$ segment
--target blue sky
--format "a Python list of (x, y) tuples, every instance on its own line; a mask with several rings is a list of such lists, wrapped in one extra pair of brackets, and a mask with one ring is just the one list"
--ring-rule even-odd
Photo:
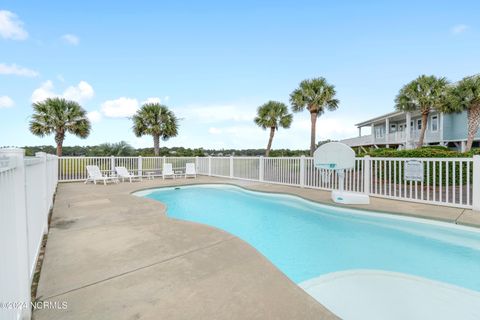
[[(125, 140), (135, 147), (148, 147), (152, 145), (151, 137), (136, 138), (131, 131), (131, 122), (127, 117), (145, 101), (160, 101), (169, 106), (182, 119), (179, 136), (161, 144), (171, 146), (218, 148), (261, 148), (266, 146), (268, 133), (255, 126), (252, 121), (257, 107), (268, 100), (288, 101), (289, 95), (302, 79), (322, 76), (336, 86), (341, 108), (320, 117), (317, 128), (317, 139), (339, 139), (356, 135), (355, 123), (392, 110), (394, 98), (401, 86), (421, 74), (433, 74), (446, 77), (453, 81), (480, 71), (480, 25), (478, 21), (480, 1), (368, 1), (239, 1), (235, 3), (224, 1), (158, 1), (25, 1), (3, 0), (0, 4), (0, 145), (15, 146), (53, 144), (53, 137), (38, 138), (29, 133), (28, 126), (32, 100), (58, 95), (79, 101), (89, 113), (93, 123), (91, 135), (85, 140), (67, 136), (65, 145), (88, 145)], [(272, 147), (309, 148), (309, 122), (307, 113), (295, 114), (291, 130), (279, 130)]]

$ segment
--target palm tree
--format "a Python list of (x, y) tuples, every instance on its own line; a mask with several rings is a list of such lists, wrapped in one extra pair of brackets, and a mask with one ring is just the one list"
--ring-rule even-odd
[(445, 77), (439, 77), (422, 75), (404, 86), (399, 92), (395, 99), (396, 109), (400, 111), (410, 112), (415, 111), (420, 112), (422, 117), (421, 129), (417, 149), (423, 146), (428, 117), (430, 112), (434, 110), (440, 111), (445, 103), (446, 94), (446, 90), (449, 82)]
[(89, 135), (91, 127), (90, 123), (86, 115), (86, 112), (77, 102), (66, 100), (62, 98), (48, 98), (41, 102), (37, 102), (33, 104), (34, 113), (30, 122), (30, 131), (35, 135), (42, 137), (54, 133), (57, 146), (57, 156), (62, 156), (62, 151), (63, 143), (66, 133), (71, 133), (81, 138), (85, 138)]
[(290, 100), (293, 112), (300, 112), (305, 109), (310, 112), (311, 124), (310, 155), (312, 155), (315, 150), (316, 142), (315, 144), (316, 136), (316, 124), (317, 118), (321, 116), (326, 110), (332, 111), (337, 109), (339, 104), (339, 100), (335, 98), (336, 92), (334, 86), (328, 83), (325, 78), (321, 77), (319, 78), (309, 79), (301, 82), (298, 88), (291, 93)]
[(145, 135), (149, 135), (153, 136), (154, 144), (154, 153), (157, 157), (159, 154), (159, 142), (160, 138), (165, 141), (172, 137), (178, 136), (178, 120), (174, 113), (169, 110), (167, 106), (156, 103), (146, 103), (140, 108), (132, 118), (134, 123), (133, 128), (134, 133), (138, 137)]
[(466, 149), (467, 152), (471, 150), (474, 138), (478, 130), (480, 123), (480, 75), (467, 77), (458, 82), (455, 86), (450, 87), (447, 93), (447, 103), (442, 111), (447, 112), (458, 112), (467, 111), (468, 123), (468, 131)]
[(289, 128), (292, 122), (293, 118), (292, 114), (288, 114), (288, 107), (283, 103), (275, 101), (268, 101), (268, 102), (257, 108), (257, 117), (255, 117), (254, 122), (259, 126), (264, 129), (270, 128), (270, 135), (266, 151), (265, 156), (268, 157), (270, 152), (275, 131), (280, 127), (285, 128)]

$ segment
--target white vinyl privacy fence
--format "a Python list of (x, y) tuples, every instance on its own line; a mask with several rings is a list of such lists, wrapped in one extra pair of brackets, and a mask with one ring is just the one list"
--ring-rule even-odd
[[(344, 179), (345, 190), (364, 193), (371, 196), (465, 208), (480, 210), (480, 156), (468, 158), (373, 158), (368, 157), (356, 158), (356, 167), (346, 171)], [(129, 170), (137, 174), (144, 175), (149, 172), (154, 175), (161, 175), (163, 163), (172, 163), (174, 170), (183, 171), (187, 162), (195, 162), (198, 173), (204, 175), (286, 185), (325, 190), (336, 190), (339, 185), (339, 178), (336, 172), (324, 169), (320, 170), (315, 168), (313, 158), (308, 157), (142, 157), (61, 157), (59, 164), (59, 181), (81, 181), (87, 179), (86, 165), (98, 165), (103, 172), (110, 175), (116, 166), (124, 166)], [(416, 177), (411, 177), (409, 171), (413, 164), (418, 170)]]
[(48, 215), (53, 203), (53, 197), (56, 189), (58, 178), (58, 157), (38, 152), (35, 157), (25, 157), (23, 149), (0, 149), (0, 241), (2, 253), (0, 257), (0, 304), (0, 319), (26, 319), (30, 317), (30, 289), (43, 236), (48, 231)]

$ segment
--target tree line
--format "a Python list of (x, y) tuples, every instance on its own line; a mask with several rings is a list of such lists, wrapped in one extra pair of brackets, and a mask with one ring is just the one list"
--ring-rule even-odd
[[(130, 156), (155, 156), (154, 148), (134, 148), (125, 141), (115, 143), (106, 143), (94, 146), (63, 146), (63, 156), (83, 156), (90, 157), (119, 156), (123, 157)], [(195, 148), (173, 147), (169, 148), (165, 147), (159, 147), (159, 156), (197, 157), (218, 156), (261, 156), (265, 154), (265, 149), (211, 149)], [(309, 155), (309, 150), (275, 149), (270, 152), (270, 157), (292, 157), (305, 155)], [(56, 146), (46, 145), (44, 146), (25, 146), (26, 156), (34, 156), (36, 152), (44, 152), (52, 154), (56, 152)]]
[[(423, 75), (402, 87), (395, 99), (395, 106), (397, 110), (409, 112), (420, 112), (422, 116), (422, 123), (419, 141), (417, 147), (423, 147), (429, 112), (433, 110), (448, 113), (467, 111), (468, 123), (467, 152), (471, 149), (472, 144), (480, 123), (480, 75), (465, 78), (453, 85), (444, 77)], [(42, 136), (53, 134), (56, 142), (56, 152), (59, 157), (63, 154), (63, 142), (67, 133), (73, 134), (81, 138), (85, 138), (90, 134), (91, 125), (87, 117), (87, 113), (76, 101), (69, 101), (62, 98), (47, 98), (46, 100), (32, 104), (34, 112), (30, 125), (30, 131), (37, 136)], [(313, 155), (316, 147), (316, 119), (326, 112), (338, 109), (340, 103), (336, 96), (335, 87), (327, 82), (324, 77), (303, 80), (299, 85), (290, 95), (290, 103), (292, 112), (301, 112), (305, 110), (309, 112), (311, 124), (309, 155)], [(153, 155), (160, 156), (160, 139), (165, 141), (178, 135), (179, 128), (178, 119), (174, 113), (166, 106), (158, 103), (146, 103), (135, 113), (131, 119), (133, 123), (132, 130), (137, 137), (148, 135), (153, 136)], [(280, 128), (289, 128), (293, 120), (293, 116), (285, 103), (277, 101), (269, 101), (258, 107), (256, 116), (253, 120), (259, 127), (270, 131), (265, 156), (273, 156), (271, 149), (275, 132)]]

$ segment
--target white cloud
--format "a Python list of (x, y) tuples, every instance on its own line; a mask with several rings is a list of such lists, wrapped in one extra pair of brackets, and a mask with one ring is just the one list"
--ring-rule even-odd
[(6, 96), (0, 96), (0, 108), (9, 108), (14, 106), (14, 102), (10, 97)]
[(91, 85), (89, 84), (85, 81), (80, 81), (78, 85), (76, 86), (71, 86), (66, 89), (63, 94), (64, 98), (80, 102), (85, 100), (90, 99), (94, 96), (94, 91)]
[(80, 40), (78, 36), (71, 34), (66, 34), (61, 37), (61, 39), (67, 44), (77, 46), (80, 42)]
[(87, 115), (88, 119), (93, 123), (95, 123), (100, 122), (100, 121), (102, 117), (101, 113), (98, 111), (90, 111), (92, 112), (88, 112)]
[[(317, 121), (316, 128), (317, 138), (321, 140), (331, 139), (336, 140), (353, 137), (358, 133), (358, 129), (355, 126), (356, 120), (354, 119), (337, 118), (329, 116), (322, 116)], [(291, 130), (304, 133), (310, 132), (311, 128), (311, 124), (310, 119), (295, 119), (292, 123)]]
[(214, 127), (210, 127), (208, 130), (209, 133), (211, 134), (215, 134), (215, 135), (223, 133), (222, 132), (222, 130), (218, 128)]
[(34, 90), (31, 97), (32, 102), (39, 102), (44, 100), (50, 97), (52, 97), (59, 96), (54, 93), (53, 92), (53, 86), (54, 88), (52, 81), (49, 80), (43, 83), (42, 83), (40, 87)]
[(469, 26), (468, 26), (464, 24), (458, 24), (460, 25), (455, 25), (455, 26), (451, 28), (451, 33), (455, 35), (457, 35), (463, 33), (469, 29)]
[(7, 75), (15, 75), (29, 77), (34, 77), (38, 76), (38, 72), (15, 64), (11, 64), (9, 65), (1, 63), (0, 66), (0, 74)]
[(147, 98), (144, 102), (143, 100), (142, 105), (148, 103), (158, 103), (160, 104), (162, 100), (160, 99), (162, 98), (156, 97), (151, 97)]
[[(183, 135), (190, 137), (184, 142), (188, 145), (193, 145), (216, 148), (264, 148), (268, 142), (269, 130), (263, 130), (250, 121), (231, 125), (224, 123), (209, 127), (203, 135), (201, 129), (193, 127), (196, 121), (192, 120), (185, 124), (186, 130), (193, 130), (180, 135), (174, 142), (178, 144)], [(296, 114), (291, 128), (287, 129), (280, 128), (275, 134), (273, 144), (273, 148), (300, 148), (309, 149), (310, 134), (310, 123), (309, 114)], [(324, 115), (317, 120), (317, 141), (330, 139), (335, 140), (339, 140), (357, 136), (359, 130), (354, 126), (358, 119), (333, 115)]]
[(248, 110), (248, 107), (244, 107), (233, 105), (219, 105), (203, 106), (199, 106), (191, 105), (193, 106), (188, 106), (183, 110), (179, 110), (179, 114), (183, 117), (188, 118), (193, 118), (197, 121), (208, 123), (218, 122), (225, 121), (253, 121), (255, 114), (255, 110)]
[(142, 105), (148, 103), (157, 103), (161, 104), (162, 103), (166, 103), (168, 102), (170, 98), (169, 96), (166, 96), (162, 98), (158, 97), (150, 97), (141, 102)]
[(23, 27), (23, 22), (18, 19), (17, 15), (9, 11), (5, 10), (0, 10), (0, 36), (6, 39), (20, 40), (24, 40), (28, 37), (28, 33)]
[(121, 117), (129, 117), (133, 115), (137, 111), (139, 107), (139, 102), (135, 99), (122, 97), (115, 100), (109, 100), (104, 102), (101, 106), (101, 110), (104, 115), (108, 117), (116, 118)]
[(73, 100), (78, 102), (82, 102), (86, 100), (91, 99), (94, 95), (94, 91), (91, 85), (84, 81), (79, 81), (78, 85), (69, 87), (61, 94), (56, 93), (53, 91), (54, 87), (53, 82), (49, 80), (43, 83), (42, 83), (40, 87), (34, 90), (31, 98), (32, 102), (39, 102), (51, 97), (62, 97), (69, 100)]

